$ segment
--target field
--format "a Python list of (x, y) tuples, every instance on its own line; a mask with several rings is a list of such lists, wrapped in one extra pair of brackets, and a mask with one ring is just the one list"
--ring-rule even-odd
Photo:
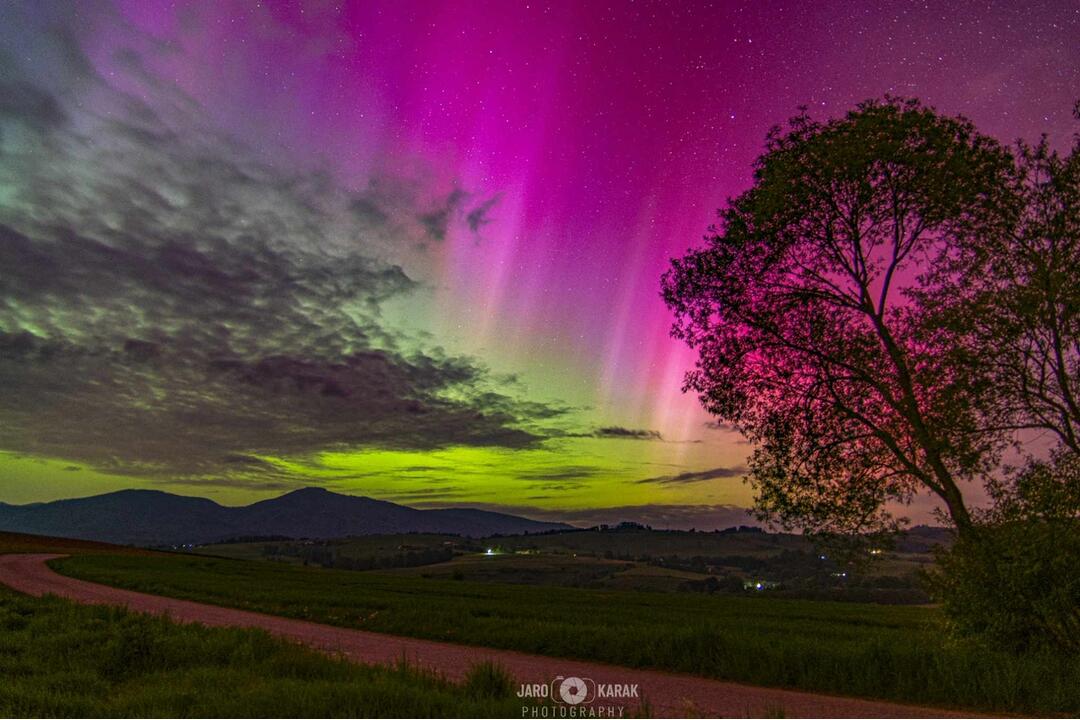
[(65, 574), (132, 589), (376, 631), (681, 672), (758, 684), (942, 706), (1039, 715), (1074, 715), (1080, 711), (1080, 658), (1045, 655), (1012, 656), (945, 642), (939, 617), (932, 608), (783, 600), (757, 597), (594, 590), (446, 580), (389, 573), (352, 572), (195, 556), (113, 557), (88, 555), (55, 561), (52, 565)]
[(488, 556), (480, 554), (459, 556), (450, 561), (433, 565), (389, 571), (396, 575), (447, 580), (557, 586), (617, 590), (642, 590), (673, 591), (683, 587), (685, 583), (699, 581), (709, 576), (703, 574), (653, 566), (648, 564), (591, 557), (545, 554), (527, 556), (508, 554)]
[[(472, 683), (456, 686), (414, 669), (366, 667), (331, 658), (251, 630), (214, 629), (173, 623), (112, 608), (81, 606), (53, 598), (31, 599), (0, 589), (0, 717), (504, 717), (521, 714), (521, 703), (507, 687), (500, 689), (477, 672)], [(501, 696), (489, 697), (493, 689)]]
[[(512, 695), (509, 679), (488, 668), (477, 668), (461, 686), (412, 668), (368, 667), (334, 659), (254, 630), (225, 629), (186, 625), (112, 608), (83, 606), (54, 598), (30, 598), (0, 588), (0, 717), (438, 717), (502, 717), (521, 714), (521, 701)], [(125, 552), (111, 546), (0, 533), (0, 552)]]
[(83, 540), (62, 538), (53, 538), (0, 531), (0, 554), (15, 553), (53, 553), (79, 555), (96, 554), (152, 556), (161, 554), (154, 551)]
[(900, 604), (925, 604), (929, 599), (921, 590), (916, 573), (933, 560), (929, 550), (941, 537), (927, 528), (905, 540), (896, 549), (863, 555), (859, 563), (840, 562), (825, 555), (802, 536), (764, 533), (747, 529), (742, 532), (701, 533), (631, 529), (590, 530), (471, 539), (452, 535), (408, 534), (356, 537), (334, 540), (267, 540), (206, 545), (192, 551), (210, 556), (358, 570), (393, 570), (402, 574), (442, 579), (591, 588), (595, 589), (742, 593), (744, 586), (762, 580), (770, 595), (789, 598), (867, 601)]

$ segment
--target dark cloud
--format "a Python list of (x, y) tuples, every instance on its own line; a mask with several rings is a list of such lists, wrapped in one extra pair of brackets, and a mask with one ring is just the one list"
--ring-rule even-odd
[(654, 430), (634, 429), (615, 426), (598, 428), (594, 433), (594, 437), (607, 438), (649, 440), (661, 440), (663, 439), (660, 433)]
[(67, 121), (67, 114), (53, 96), (48, 92), (25, 81), (5, 81), (0, 78), (0, 115), (9, 120), (23, 122), (32, 127), (53, 127), (61, 125)]
[(708, 421), (703, 424), (706, 428), (723, 432), (738, 432), (731, 424), (717, 421)]
[(574, 465), (523, 471), (516, 473), (516, 477), (523, 480), (546, 481), (553, 481), (576, 480), (588, 478), (601, 474), (603, 471), (599, 468), (592, 466)]
[(393, 330), (381, 317), (383, 303), (415, 293), (419, 284), (389, 257), (416, 242), (415, 218), (429, 236), (441, 236), (466, 195), (455, 192), (438, 210), (424, 214), (413, 202), (418, 193), (380, 182), (360, 193), (345, 190), (318, 173), (294, 174), (260, 162), (242, 147), (203, 128), (194, 103), (151, 75), (135, 50), (118, 50), (114, 59), (146, 91), (138, 96), (121, 92), (98, 78), (70, 35), (52, 36), (70, 73), (93, 85), (96, 115), (45, 85), (10, 57), (0, 56), (0, 143), (18, 123), (21, 143), (0, 145), (0, 174), (16, 180), (0, 214), (0, 449), (67, 459), (102, 469), (192, 484), (284, 489), (293, 487), (264, 456), (361, 447), (428, 449), (457, 445), (529, 447), (546, 438), (543, 422), (560, 417), (566, 409), (517, 399), (476, 360), (447, 353)]
[(636, 481), (639, 485), (647, 483), (667, 485), (696, 483), (713, 479), (741, 478), (747, 474), (748, 470), (745, 466), (736, 466), (734, 467), (722, 467), (699, 471), (687, 472), (671, 475), (652, 477)]
[(472, 209), (467, 213), (465, 219), (468, 226), (474, 234), (478, 234), (483, 227), (493, 221), (489, 217), (490, 212), (496, 207), (500, 200), (500, 196), (496, 195)]
[(528, 486), (529, 489), (534, 491), (557, 492), (565, 492), (579, 489), (587, 486), (587, 483), (583, 481), (565, 480), (566, 481), (533, 484)]
[(498, 204), (501, 198), (496, 195), (467, 208), (473, 196), (459, 188), (454, 190), (435, 208), (418, 215), (417, 220), (430, 239), (440, 242), (446, 238), (452, 223), (456, 220), (461, 220), (474, 235), (478, 235), (483, 227), (491, 222), (489, 215)]
[(739, 434), (739, 431), (732, 425), (727, 423), (716, 421), (710, 421), (703, 424), (706, 428), (726, 433), (735, 434), (739, 436), (733, 441), (739, 445), (750, 445), (749, 441)]
[(197, 488), (221, 488), (238, 489), (271, 492), (289, 492), (303, 488), (307, 484), (301, 481), (279, 480), (260, 478), (242, 477), (238, 478), (228, 477), (216, 477), (212, 478), (183, 478), (172, 480), (164, 480), (163, 484)]
[(456, 189), (448, 195), (443, 204), (431, 211), (420, 215), (418, 219), (431, 238), (440, 241), (444, 240), (448, 232), (451, 221), (454, 215), (460, 212), (460, 208), (469, 195), (462, 190)]
[[(614, 525), (624, 521), (637, 522), (658, 529), (688, 530), (692, 528), (708, 531), (742, 525), (760, 525), (746, 508), (728, 505), (674, 505), (654, 504), (573, 510), (547, 509), (524, 505), (505, 505), (469, 502), (465, 503), (443, 502), (433, 500), (410, 503), (415, 506), (428, 508), (471, 507), (512, 514), (544, 521), (563, 522), (581, 527), (589, 527), (603, 524)], [(545, 499), (545, 495), (534, 499)]]
[(352, 200), (349, 205), (349, 209), (361, 222), (368, 223), (377, 226), (384, 226), (390, 219), (389, 214), (379, 206), (379, 204), (371, 198), (361, 195)]
[(394, 493), (381, 498), (393, 502), (415, 505), (419, 501), (434, 501), (460, 497), (472, 496), (474, 493), (465, 489), (456, 487), (447, 487), (443, 488), (427, 488)]

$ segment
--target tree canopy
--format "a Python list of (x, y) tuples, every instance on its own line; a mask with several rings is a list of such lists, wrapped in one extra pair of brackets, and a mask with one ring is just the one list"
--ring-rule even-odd
[(994, 466), (1008, 437), (992, 387), (995, 375), (975, 359), (980, 345), (942, 320), (933, 286), (942, 281), (934, 266), (939, 259), (1008, 231), (1019, 213), (1012, 187), (1015, 163), (1009, 151), (962, 119), (943, 116), (913, 100), (887, 99), (863, 103), (842, 118), (820, 122), (803, 113), (770, 133), (749, 190), (728, 202), (703, 246), (674, 261), (663, 279), (663, 297), (677, 317), (672, 333), (698, 351), (699, 358), (683, 389), (697, 392), (705, 408), (742, 432), (755, 446), (750, 468), (759, 512), (769, 519), (818, 531), (845, 533), (893, 527), (897, 521), (887, 510), (888, 501), (906, 502), (924, 490), (938, 495), (961, 533), (973, 525), (962, 487)]
[(940, 331), (976, 348), (969, 371), (987, 374), (995, 390), (991, 398), (1001, 422), (1018, 430), (1041, 431), (1071, 453), (1080, 455), (1080, 139), (1066, 157), (1052, 150), (1045, 136), (1035, 146), (1020, 142), (1015, 149), (1016, 166), (1009, 180), (1008, 203), (1001, 208), (1006, 224), (1002, 231), (980, 233), (973, 242), (947, 247), (936, 261), (932, 279), (924, 290), (923, 302), (940, 316)]

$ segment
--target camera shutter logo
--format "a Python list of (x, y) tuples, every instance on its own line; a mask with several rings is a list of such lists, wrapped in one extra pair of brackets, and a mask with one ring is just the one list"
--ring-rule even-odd
[(571, 676), (563, 679), (559, 686), (559, 694), (562, 700), (569, 705), (577, 705), (584, 701), (588, 695), (588, 688), (586, 683), (582, 678)]

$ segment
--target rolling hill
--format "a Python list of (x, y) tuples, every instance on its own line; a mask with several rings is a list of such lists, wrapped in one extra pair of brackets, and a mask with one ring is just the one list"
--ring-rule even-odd
[(569, 528), (563, 524), (536, 521), (512, 515), (471, 509), (421, 510), (366, 497), (338, 494), (319, 488), (307, 488), (242, 507), (223, 506), (209, 499), (177, 495), (155, 490), (127, 490), (90, 497), (24, 505), (0, 504), (0, 530), (144, 546), (202, 544), (231, 538), (276, 536), (319, 539), (361, 535), (416, 532), (441, 533), (471, 536), (532, 533)]

